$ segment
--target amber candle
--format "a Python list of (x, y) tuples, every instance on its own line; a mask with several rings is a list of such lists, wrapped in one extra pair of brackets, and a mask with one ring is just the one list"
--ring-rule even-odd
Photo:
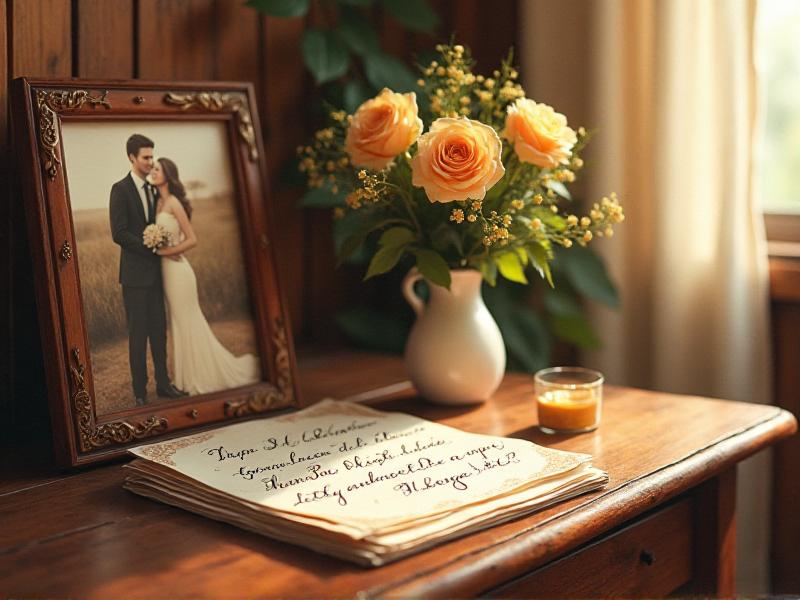
[(577, 367), (556, 367), (538, 372), (535, 377), (535, 389), (539, 426), (541, 430), (547, 433), (576, 433), (592, 431), (599, 425), (601, 412), (603, 375), (598, 372)]

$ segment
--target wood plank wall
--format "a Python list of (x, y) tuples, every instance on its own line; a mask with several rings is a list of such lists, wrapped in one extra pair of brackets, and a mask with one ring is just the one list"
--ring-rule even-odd
[[(770, 267), (775, 404), (791, 412), (800, 419), (800, 311), (800, 244), (794, 244), (793, 257), (770, 257)], [(800, 481), (797, 476), (800, 471), (800, 436), (796, 435), (773, 447), (771, 566), (772, 585), (771, 594), (796, 594), (800, 587), (800, 560), (797, 553), (797, 541), (800, 537), (800, 516), (797, 511), (796, 500), (800, 495)]]
[[(335, 273), (330, 248), (330, 216), (324, 211), (300, 211), (295, 203), (302, 191), (280, 181), (279, 171), (312, 129), (305, 111), (314, 88), (302, 65), (298, 42), (306, 24), (303, 19), (284, 20), (260, 17), (241, 0), (0, 0), (0, 77), (7, 82), (19, 76), (165, 79), (188, 80), (245, 80), (255, 83), (263, 131), (281, 247), (280, 272), (287, 294), (295, 337), (301, 345), (330, 337), (330, 314), (344, 301), (353, 285)], [(12, 425), (26, 429), (34, 423), (46, 422), (42, 368), (33, 296), (33, 282), (24, 227), (24, 212), (16, 186), (10, 145), (7, 88), (0, 89), (0, 190), (0, 432)], [(378, 9), (374, 11), (375, 22), (382, 35), (384, 49), (408, 58), (455, 33), (461, 43), (471, 46), (479, 63), (489, 70), (516, 40), (518, 0), (487, 2), (480, 0), (435, 0), (431, 2), (443, 21), (436, 36), (405, 33)]]

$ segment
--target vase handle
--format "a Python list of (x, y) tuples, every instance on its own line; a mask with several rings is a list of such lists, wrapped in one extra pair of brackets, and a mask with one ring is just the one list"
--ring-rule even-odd
[(406, 300), (418, 317), (423, 311), (425, 306), (424, 303), (415, 292), (414, 287), (417, 281), (423, 278), (415, 266), (406, 275), (402, 283), (402, 292)]

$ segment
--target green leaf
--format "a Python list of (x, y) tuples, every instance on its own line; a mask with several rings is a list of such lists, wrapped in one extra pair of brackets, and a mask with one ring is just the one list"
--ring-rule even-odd
[(481, 272), (484, 280), (492, 287), (496, 286), (497, 282), (497, 275), (498, 271), (497, 266), (493, 260), (482, 260), (479, 264), (479, 269)]
[(429, 33), (433, 32), (439, 21), (438, 17), (425, 0), (382, 0), (383, 4), (396, 21), (413, 31)]
[(379, 244), (381, 247), (388, 246), (405, 246), (414, 240), (415, 236), (413, 232), (409, 229), (404, 227), (394, 227), (385, 231), (380, 237)]
[(394, 268), (407, 248), (407, 244), (389, 245), (381, 246), (372, 258), (366, 274), (363, 280), (367, 280), (375, 276), (383, 274)]
[(560, 289), (551, 289), (546, 291), (543, 301), (546, 309), (551, 313), (558, 315), (575, 316), (583, 314), (583, 309), (581, 305), (574, 296)]
[(350, 114), (355, 112), (361, 104), (373, 95), (373, 90), (362, 80), (355, 79), (345, 83), (343, 92), (344, 108)]
[(380, 51), (379, 37), (375, 28), (360, 12), (345, 7), (342, 11), (338, 29), (341, 36), (345, 42), (355, 53), (363, 56), (376, 53)]
[(333, 31), (322, 29), (310, 29), (304, 32), (301, 42), (301, 49), (305, 63), (319, 85), (337, 78), (345, 74), (348, 66), (348, 53), (345, 46)]
[(368, 230), (359, 231), (346, 237), (343, 242), (342, 242), (337, 254), (337, 267), (341, 266), (346, 261), (363, 245), (370, 231)]
[(300, 200), (300, 206), (307, 208), (329, 208), (346, 205), (344, 201), (345, 195), (342, 191), (335, 194), (327, 187), (309, 189)]
[(586, 317), (581, 314), (579, 315), (556, 315), (551, 319), (550, 324), (552, 331), (558, 338), (586, 349), (591, 349), (598, 348), (600, 344), (599, 340)]
[(370, 234), (374, 231), (378, 231), (395, 221), (380, 218), (379, 214), (366, 215), (361, 211), (350, 211), (343, 218), (334, 222), (334, 234), (337, 241), (336, 245), (338, 258), (337, 267), (349, 259), (358, 249), (362, 247)]
[(536, 242), (531, 242), (527, 247), (527, 251), (531, 262), (541, 277), (547, 281), (551, 287), (554, 287), (552, 276), (548, 260), (549, 256), (545, 247)]
[(347, 5), (354, 6), (362, 8), (367, 8), (373, 4), (374, 0), (336, 0), (342, 5)]
[(573, 200), (569, 191), (563, 183), (555, 180), (549, 180), (546, 182), (546, 186), (560, 196), (568, 200)]
[(560, 231), (566, 230), (566, 220), (561, 215), (552, 212), (549, 208), (543, 207), (539, 207), (533, 210), (533, 216), (538, 218), (543, 222), (546, 227)]
[(301, 17), (307, 14), (310, 4), (310, 0), (247, 0), (246, 5), (260, 12), (274, 17), (287, 18)]
[(528, 262), (528, 255), (526, 249), (523, 247), (517, 247), (515, 251), (521, 264), (523, 268), (527, 266)]
[(535, 313), (528, 309), (515, 307), (508, 314), (508, 318), (504, 320), (504, 326), (501, 330), (509, 352), (526, 371), (533, 373), (545, 367), (549, 364), (551, 348), (550, 336), (545, 325)]
[(604, 263), (593, 251), (587, 248), (576, 245), (569, 249), (559, 248), (556, 254), (556, 258), (559, 271), (563, 273), (576, 291), (585, 296), (616, 309), (619, 305), (618, 292), (608, 276)]
[(338, 327), (351, 342), (361, 348), (383, 352), (402, 353), (408, 333), (408, 324), (397, 318), (397, 314), (381, 312), (367, 307), (353, 307), (338, 313), (335, 317), (335, 321)]
[(367, 80), (377, 89), (389, 88), (396, 92), (408, 92), (417, 90), (416, 78), (409, 68), (397, 59), (382, 53), (364, 56), (364, 63)]
[(485, 302), (501, 330), (507, 350), (510, 367), (533, 372), (546, 366), (550, 359), (551, 335), (540, 318), (526, 306), (520, 306), (519, 292), (525, 288), (502, 282), (493, 288), (484, 287), (482, 291)]
[(460, 257), (464, 255), (463, 243), (461, 237), (454, 227), (446, 223), (441, 223), (433, 232), (430, 237), (433, 240), (432, 245), (435, 250), (445, 254), (450, 247), (453, 247)]
[(524, 273), (524, 268), (516, 251), (511, 251), (498, 255), (494, 259), (501, 275), (505, 278), (511, 281), (523, 284), (529, 283)]
[(415, 251), (416, 260), (416, 265), (421, 274), (433, 283), (449, 289), (451, 282), (451, 277), (450, 270), (445, 260), (437, 253), (431, 250), (425, 249), (420, 249)]

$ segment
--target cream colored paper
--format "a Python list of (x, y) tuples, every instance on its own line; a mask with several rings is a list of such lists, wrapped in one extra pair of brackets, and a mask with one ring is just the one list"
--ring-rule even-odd
[(543, 448), (525, 440), (472, 434), (405, 414), (383, 412), (348, 402), (326, 400), (296, 413), (227, 426), (213, 431), (135, 448), (130, 451), (141, 459), (131, 462), (125, 486), (133, 492), (273, 537), (366, 564), (377, 565), (465, 533), (493, 525), (604, 485), (608, 475), (590, 465), (590, 456)]

